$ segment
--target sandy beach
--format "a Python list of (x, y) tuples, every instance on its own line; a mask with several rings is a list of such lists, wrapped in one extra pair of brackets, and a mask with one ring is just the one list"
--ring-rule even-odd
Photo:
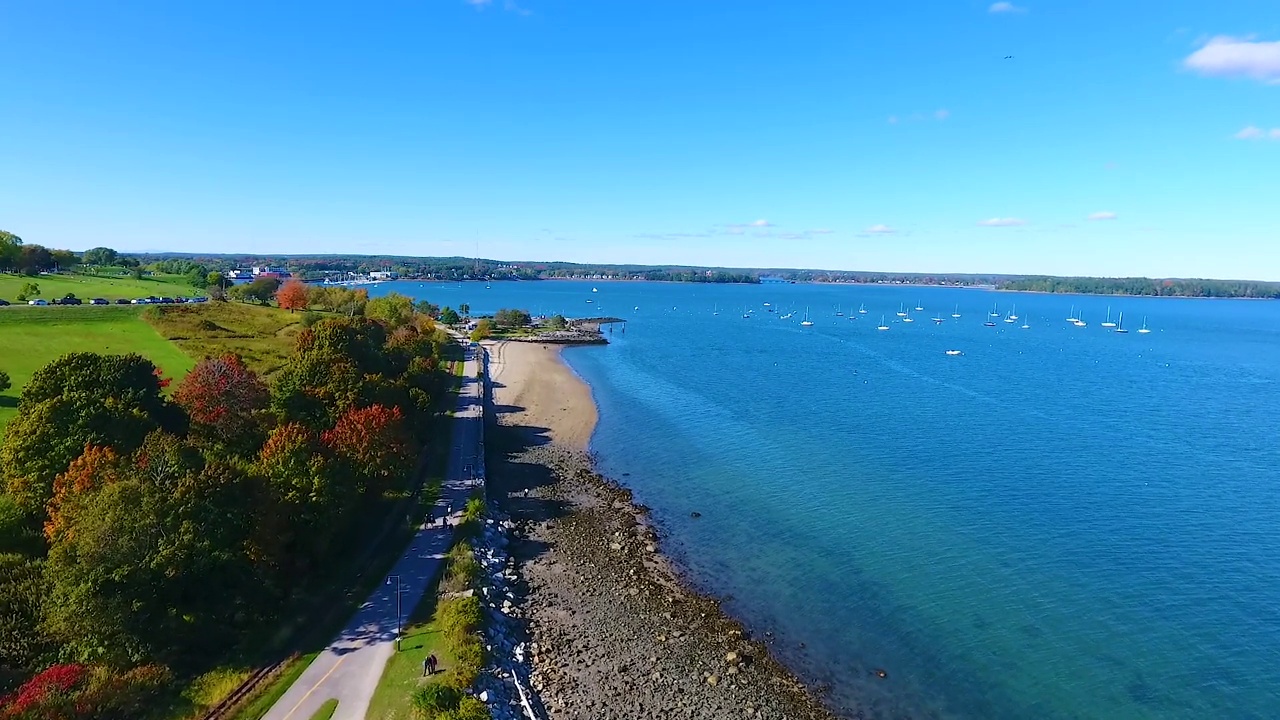
[(644, 509), (633, 504), (630, 493), (595, 473), (586, 449), (598, 416), (589, 389), (561, 360), (559, 347), (519, 343), (491, 344), (492, 416), (488, 432), (489, 491), (517, 525), (511, 552), (517, 561), (521, 604), (532, 656), (532, 681), (551, 719), (594, 720), (649, 718), (781, 718), (823, 720), (835, 717), (772, 656), (762, 639), (752, 638), (711, 599), (689, 590), (659, 551), (661, 542)]

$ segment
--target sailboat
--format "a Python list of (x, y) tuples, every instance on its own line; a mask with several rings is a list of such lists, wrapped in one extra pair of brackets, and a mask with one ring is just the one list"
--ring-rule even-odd
[(1008, 314), (1004, 319), (1004, 323), (1010, 324), (1014, 323), (1017, 318), (1018, 317), (1012, 314)]
[(988, 318), (988, 319), (984, 321), (983, 325), (987, 327), (995, 327), (996, 323), (992, 320)]
[(1110, 311), (1111, 309), (1109, 305), (1107, 309), (1107, 314), (1106, 321), (1100, 324), (1101, 327), (1112, 328), (1117, 327), (1117, 323), (1110, 321)]
[(957, 319), (961, 317), (961, 315), (958, 310), (958, 304), (957, 304), (954, 311), (952, 315), (952, 318), (956, 318)]
[(805, 316), (804, 320), (799, 324), (803, 327), (810, 327), (814, 325), (814, 323), (808, 319), (808, 309), (806, 306)]
[(937, 314), (935, 317), (931, 318), (936, 324), (940, 324), (946, 321), (941, 314)]
[(1019, 317), (1016, 313), (1016, 304), (1015, 304), (1012, 311), (1008, 316), (1011, 321), (1015, 321), (1019, 319)]
[(1076, 323), (1079, 319), (1076, 313), (1073, 304), (1072, 306), (1069, 315), (1066, 320), (1067, 322), (1072, 323)]
[(905, 309), (905, 303), (900, 304), (900, 310), (896, 313), (900, 317), (906, 317), (907, 313)]
[(1141, 327), (1137, 332), (1140, 334), (1147, 334), (1152, 331), (1147, 327), (1147, 323), (1146, 316), (1144, 316), (1143, 323)]
[(868, 312), (865, 307), (865, 303), (863, 303), (860, 307), (858, 311), (859, 314), (867, 314)]
[(1086, 327), (1087, 323), (1084, 322), (1082, 318), (1082, 313), (1080, 313), (1078, 318), (1076, 318), (1073, 324), (1078, 327)]
[(993, 310), (989, 314), (990, 317), (998, 317), (1001, 315), (998, 311), (998, 304), (993, 304)]
[(1122, 334), (1127, 334), (1129, 331), (1123, 328), (1123, 312), (1121, 312), (1115, 328), (1114, 332)]
[(923, 312), (924, 310), (922, 303), (919, 302), (915, 308), (915, 310), (919, 312)]
[(914, 319), (909, 316), (909, 311), (908, 311), (903, 318), (902, 322), (907, 323), (913, 323)]
[(880, 331), (885, 331), (889, 330), (889, 326), (885, 322), (884, 315), (882, 315), (881, 323), (876, 329)]
[(1024, 318), (1024, 321), (1022, 327), (1021, 325), (1021, 329), (1030, 329), (1029, 320), (1029, 316), (1028, 318)]
[(717, 315), (718, 317), (718, 304), (713, 304), (713, 315)]
[(843, 317), (842, 307), (838, 304), (837, 306), (837, 310), (835, 314), (838, 317)]

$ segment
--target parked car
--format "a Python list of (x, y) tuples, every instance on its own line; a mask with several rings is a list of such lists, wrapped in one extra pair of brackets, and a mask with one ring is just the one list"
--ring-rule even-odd
[(74, 305), (76, 306), (84, 304), (81, 299), (73, 297), (67, 297), (55, 302), (58, 304), (65, 305)]
[(103, 298), (95, 298), (90, 301), (92, 305), (110, 305), (109, 301)]
[(132, 304), (130, 300), (122, 298), (115, 300), (117, 305), (127, 305)]
[(166, 297), (162, 297), (158, 299), (158, 303), (165, 304), (170, 304), (174, 303), (173, 298)]
[(6, 306), (10, 306), (10, 302), (6, 300), (2, 299), (0, 299), (0, 307)]
[(146, 298), (139, 298), (132, 300), (132, 304), (136, 304), (143, 305), (148, 304), (152, 301)]
[(191, 298), (190, 302), (197, 303), (202, 303), (206, 302), (210, 299), (205, 296), (201, 296), (197, 297)]
[(28, 305), (33, 306), (45, 306), (50, 305), (48, 301), (41, 299), (36, 299), (28, 301)]

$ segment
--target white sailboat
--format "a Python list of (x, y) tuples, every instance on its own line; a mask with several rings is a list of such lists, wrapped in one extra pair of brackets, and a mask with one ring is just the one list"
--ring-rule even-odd
[(1008, 324), (1012, 324), (1017, 319), (1015, 315), (1009, 314), (1004, 318), (1004, 322)]
[(889, 325), (885, 324), (885, 320), (884, 315), (882, 315), (881, 323), (876, 329), (880, 331), (885, 331), (889, 330)]
[(945, 320), (940, 313), (935, 316), (936, 317), (930, 318), (937, 324), (942, 324)]
[(1029, 321), (1029, 317), (1025, 318), (1024, 319), (1023, 324), (1020, 329), (1030, 329)]
[(1015, 304), (1012, 311), (1008, 316), (1011, 321), (1016, 321), (1020, 318), (1016, 313), (1016, 304)]
[(1100, 324), (1102, 328), (1103, 327), (1108, 328), (1112, 328), (1117, 327), (1117, 323), (1111, 321), (1110, 316), (1110, 312), (1111, 308), (1108, 305), (1106, 320)]
[(1121, 312), (1115, 328), (1114, 332), (1122, 334), (1127, 334), (1129, 331), (1123, 327), (1123, 312)]
[(905, 303), (900, 304), (900, 310), (896, 313), (900, 317), (904, 317), (908, 314), (905, 309)]
[(1152, 331), (1147, 327), (1147, 320), (1145, 315), (1144, 317), (1143, 323), (1141, 327), (1137, 332), (1140, 334), (1147, 334)]
[(860, 307), (858, 311), (859, 314), (867, 314), (868, 312), (865, 307), (865, 303), (863, 303)]
[(1086, 327), (1087, 323), (1082, 319), (1082, 313), (1079, 313), (1079, 317), (1076, 318), (1073, 324), (1078, 327)]
[(924, 310), (922, 303), (918, 301), (917, 305), (914, 309), (919, 312), (923, 312)]
[(799, 324), (803, 327), (810, 327), (814, 325), (814, 323), (808, 319), (808, 309), (806, 306), (805, 316), (804, 320)]
[(713, 315), (717, 315), (718, 317), (718, 304), (713, 304)]
[(1072, 306), (1069, 315), (1066, 320), (1067, 322), (1072, 323), (1076, 323), (1079, 319), (1076, 313), (1073, 304)]
[(843, 317), (844, 314), (843, 314), (841, 306), (838, 303), (837, 308), (835, 315), (838, 317)]
[(1001, 315), (998, 311), (998, 304), (993, 304), (993, 310), (989, 314), (990, 317), (998, 317)]
[(953, 313), (951, 317), (957, 319), (961, 317), (961, 315), (958, 310), (958, 304), (957, 304)]
[(913, 323), (914, 319), (909, 316), (909, 311), (908, 311), (903, 318), (902, 322), (907, 323)]

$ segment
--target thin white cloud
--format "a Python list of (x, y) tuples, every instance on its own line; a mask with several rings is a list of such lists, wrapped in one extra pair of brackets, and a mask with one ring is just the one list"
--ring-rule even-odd
[(1235, 139), (1248, 141), (1259, 140), (1280, 140), (1280, 127), (1268, 130), (1251, 125), (1244, 128), (1233, 135)]
[(876, 224), (866, 229), (865, 232), (869, 234), (892, 234), (897, 233), (895, 229), (889, 226), (882, 224)]
[(481, 8), (487, 7), (491, 4), (492, 0), (464, 0), (465, 3), (474, 7)]
[(1089, 215), (1087, 219), (1091, 221), (1106, 221), (1118, 219), (1118, 214), (1110, 211), (1098, 211), (1100, 212), (1095, 212)]
[(1002, 218), (996, 217), (980, 221), (977, 224), (984, 227), (1008, 227), (1021, 226), (1026, 224), (1024, 220), (1016, 218)]
[(759, 219), (750, 223), (750, 227), (761, 228), (768, 227), (772, 227), (774, 224), (765, 219)]
[(950, 116), (950, 111), (946, 109), (940, 109), (935, 111), (934, 115), (937, 120), (942, 121), (946, 120)]
[(808, 234), (823, 235), (827, 234), (831, 234), (835, 231), (827, 228), (819, 228), (817, 229), (813, 229), (806, 231)]
[(1211, 39), (1202, 47), (1184, 60), (1184, 66), (1203, 75), (1219, 77), (1244, 77), (1270, 84), (1280, 84), (1280, 42), (1259, 42), (1227, 36), (1218, 36)]
[[(515, 0), (504, 0), (504, 10), (523, 16), (529, 16), (533, 12), (518, 5)], [(484, 0), (487, 2), (490, 0)]]
[(1002, 14), (1023, 13), (1027, 12), (1025, 8), (1017, 6), (1010, 2), (996, 2), (988, 8), (988, 12), (994, 14)]

